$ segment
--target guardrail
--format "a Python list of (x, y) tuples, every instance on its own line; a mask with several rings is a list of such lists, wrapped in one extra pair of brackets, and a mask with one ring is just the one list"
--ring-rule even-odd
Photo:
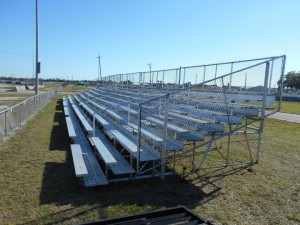
[(61, 87), (41, 94), (33, 96), (14, 106), (4, 110), (0, 111), (0, 138), (2, 138), (6, 137), (14, 130), (18, 127), (20, 126), (30, 117), (42, 107), (46, 104), (55, 96), (56, 96), (61, 89)]

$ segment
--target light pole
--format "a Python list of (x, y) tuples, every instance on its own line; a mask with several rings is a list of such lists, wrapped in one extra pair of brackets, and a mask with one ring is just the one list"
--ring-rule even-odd
[(148, 63), (149, 68), (150, 72), (150, 86), (151, 84), (151, 67), (152, 63)]
[(99, 56), (95, 58), (98, 58), (98, 86), (99, 84), (100, 79), (102, 82), (101, 68), (101, 59), (100, 61), (101, 56), (99, 52)]
[(36, 82), (35, 94), (38, 95), (39, 93), (39, 86), (38, 75), (40, 72), (40, 62), (38, 62), (38, 0), (36, 0), (36, 79), (35, 84)]

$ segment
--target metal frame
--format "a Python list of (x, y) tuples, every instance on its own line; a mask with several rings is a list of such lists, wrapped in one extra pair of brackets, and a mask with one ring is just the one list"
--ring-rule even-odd
[[(110, 106), (112, 110), (118, 111), (127, 123), (135, 121), (137, 126), (137, 132), (135, 137), (138, 155), (134, 160), (131, 156), (130, 162), (136, 170), (136, 173), (127, 178), (115, 179), (111, 179), (110, 182), (122, 180), (139, 179), (159, 176), (163, 181), (166, 175), (172, 174), (176, 171), (177, 161), (183, 157), (190, 157), (191, 168), (196, 171), (205, 169), (220, 168), (231, 166), (249, 165), (251, 166), (258, 163), (261, 146), (261, 141), (265, 118), (271, 114), (266, 112), (267, 104), (267, 98), (270, 94), (270, 89), (272, 81), (276, 72), (281, 84), (279, 92), (279, 101), (281, 101), (281, 96), (283, 85), (284, 68), (286, 57), (284, 56), (271, 57), (216, 64), (211, 64), (189, 67), (181, 67), (177, 69), (151, 71), (151, 75), (149, 72), (142, 72), (126, 74), (119, 74), (111, 76), (103, 77), (103, 84), (98, 88), (102, 98), (117, 104), (116, 108)], [(222, 132), (208, 133), (203, 140), (191, 142), (193, 144), (188, 146), (185, 141), (185, 148), (173, 153), (167, 151), (167, 141), (171, 138), (177, 139), (176, 135), (168, 128), (168, 123), (174, 123), (169, 120), (169, 112), (171, 108), (176, 102), (170, 102), (170, 99), (177, 98), (183, 102), (186, 100), (186, 104), (178, 107), (194, 107), (188, 102), (192, 99), (191, 91), (202, 93), (207, 91), (207, 85), (213, 84), (217, 87), (219, 91), (210, 91), (213, 96), (221, 93), (222, 97), (216, 101), (221, 107), (225, 108), (224, 114), (228, 117), (228, 123), (223, 125), (225, 130)], [(253, 116), (249, 115), (242, 115), (242, 123), (231, 124), (229, 119), (233, 112), (232, 103), (229, 102), (228, 95), (232, 93), (232, 85), (233, 77), (244, 72), (255, 70), (257, 68), (263, 70), (264, 78), (263, 89), (261, 102), (257, 103), (254, 109), (258, 110), (259, 114)], [(143, 110), (147, 106), (154, 107), (158, 116), (163, 120), (163, 127), (158, 131), (162, 134), (163, 140), (163, 144), (160, 150), (160, 160), (155, 160), (147, 162), (140, 161), (141, 148), (146, 145), (146, 140), (143, 136), (142, 131), (142, 125), (143, 121), (147, 115), (151, 115), (151, 111)], [(192, 85), (186, 85), (187, 73), (190, 68), (202, 70), (203, 74), (203, 82)], [(111, 92), (118, 94), (122, 93), (126, 96), (138, 95), (141, 100), (124, 99), (119, 101), (116, 97), (109, 96)], [(173, 86), (165, 84), (164, 79), (166, 72), (173, 72), (176, 80)], [(124, 124), (114, 123), (114, 118), (104, 115), (116, 128), (129, 135), (134, 135), (124, 128)], [(117, 108), (119, 104), (138, 111), (138, 115), (128, 112), (123, 112)], [(221, 70), (221, 65), (228, 65), (229, 69), (228, 73)], [(208, 68), (213, 68), (213, 77), (208, 78)], [(242, 154), (241, 158), (234, 159), (236, 156), (233, 151), (238, 151)], [(144, 81), (149, 79), (144, 77), (148, 73), (151, 77), (151, 82), (146, 84)], [(161, 85), (158, 85), (158, 76), (159, 72), (163, 78)], [(229, 79), (228, 89), (225, 84), (224, 79)], [(279, 102), (279, 109), (274, 109), (272, 113), (279, 111), (281, 105)], [(133, 83), (135, 75), (138, 83)], [(94, 100), (88, 93), (89, 100)], [(244, 63), (248, 63), (244, 67), (240, 67)], [(154, 83), (154, 75), (156, 75), (156, 83)], [(201, 96), (195, 97), (197, 100), (202, 98)], [(215, 110), (211, 109), (211, 113), (215, 113)], [(154, 146), (153, 144), (148, 148), (150, 149)], [(235, 105), (239, 106), (240, 102)], [(218, 160), (214, 159), (218, 156)]]

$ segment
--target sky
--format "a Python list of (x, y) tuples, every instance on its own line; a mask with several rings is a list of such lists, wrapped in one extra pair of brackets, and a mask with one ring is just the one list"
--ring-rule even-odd
[[(286, 67), (285, 71), (300, 71), (300, 19), (299, 14), (300, 0), (186, 0), (56, 0), (39, 0), (39, 59), (41, 66), (40, 78), (86, 79), (92, 80), (98, 78), (98, 54), (101, 54), (101, 66), (102, 76), (149, 70), (148, 63), (152, 63), (152, 70), (156, 70), (239, 60), (283, 55), (287, 56)], [(33, 77), (33, 59), (35, 52), (35, 0), (0, 0), (0, 76), (27, 77)]]

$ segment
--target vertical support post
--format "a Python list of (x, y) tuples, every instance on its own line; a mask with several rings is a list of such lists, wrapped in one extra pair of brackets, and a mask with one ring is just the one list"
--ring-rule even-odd
[(174, 89), (176, 89), (177, 85), (177, 76), (178, 70), (176, 68), (176, 74), (175, 78)]
[[(154, 71), (152, 72), (152, 76), (151, 80), (152, 82), (151, 87), (155, 86), (154, 85)], [(150, 75), (151, 75), (151, 74), (150, 73)]]
[(167, 94), (165, 100), (164, 118), (163, 136), (163, 146), (161, 156), (161, 180), (164, 180), (165, 178), (165, 172), (166, 160), (166, 156), (167, 138), (167, 128), (168, 118), (169, 100), (169, 94)]
[(123, 89), (123, 76), (125, 75), (121, 74), (120, 75), (121, 88)]
[(130, 75), (128, 73), (127, 75), (127, 82), (126, 80), (127, 84), (127, 88), (128, 90), (129, 83), (129, 79)]
[(9, 111), (5, 111), (5, 137), (6, 137), (8, 133), (7, 126), (7, 112)]
[(139, 72), (139, 88), (141, 88), (141, 83), (142, 77), (141, 72)]
[(139, 105), (138, 114), (138, 122), (137, 139), (137, 158), (136, 171), (138, 175), (139, 172), (140, 160), (140, 156), (141, 140), (141, 122), (142, 114), (141, 116), (142, 112), (142, 107), (143, 106)]
[(206, 72), (206, 66), (204, 66), (203, 75), (203, 81), (202, 86), (202, 90), (204, 90), (204, 85)]
[(165, 71), (163, 71), (163, 75), (162, 84), (162, 89), (164, 85), (164, 75)]
[(230, 80), (229, 85), (229, 91), (231, 91), (232, 82), (232, 78), (233, 66), (233, 61), (231, 64)]
[(266, 98), (268, 89), (268, 85), (269, 71), (270, 63), (268, 60), (266, 63), (265, 73), (264, 88), (264, 90), (262, 102), (261, 112), (260, 125), (259, 134), (257, 150), (256, 159), (256, 163), (260, 162), (259, 161), (259, 154), (261, 142), (261, 138), (264, 126), (265, 111), (266, 103)]
[(214, 84), (217, 85), (216, 79), (217, 75), (217, 65), (216, 63), (215, 74), (215, 80)]
[(19, 113), (20, 125), (22, 125), (22, 121), (21, 108), (21, 104), (24, 104), (22, 103), (18, 105)]
[(271, 67), (270, 75), (269, 84), (268, 92), (270, 95), (271, 90), (272, 80), (273, 72), (274, 60), (272, 60)]
[(130, 112), (131, 102), (129, 100), (128, 107), (128, 125), (130, 122)]
[(36, 100), (37, 96), (34, 96), (34, 100), (35, 112), (37, 111)]
[(31, 99), (30, 100), (28, 99), (27, 101), (28, 105), (27, 103), (28, 107), (28, 117), (32, 116), (31, 115), (29, 102)]
[(179, 69), (179, 75), (178, 84), (180, 87), (181, 83), (181, 66)]
[(282, 98), (283, 88), (284, 74), (285, 70), (285, 66), (286, 56), (283, 56), (283, 58), (281, 70), (281, 77), (279, 91), (278, 90), (279, 94), (279, 112), (281, 109)]
[(157, 70), (156, 79), (156, 86), (158, 83), (158, 74), (159, 72)]
[(93, 137), (95, 137), (95, 111), (93, 114)]
[(196, 146), (196, 141), (194, 141), (193, 144), (193, 149), (192, 162), (192, 168), (193, 172), (195, 169), (195, 152), (196, 148), (195, 150)]
[[(186, 68), (184, 68), (183, 80), (183, 84), (184, 84), (185, 84), (185, 80)], [(183, 85), (183, 89), (184, 89), (184, 85)]]
[(134, 86), (134, 74), (132, 74), (132, 83)]

